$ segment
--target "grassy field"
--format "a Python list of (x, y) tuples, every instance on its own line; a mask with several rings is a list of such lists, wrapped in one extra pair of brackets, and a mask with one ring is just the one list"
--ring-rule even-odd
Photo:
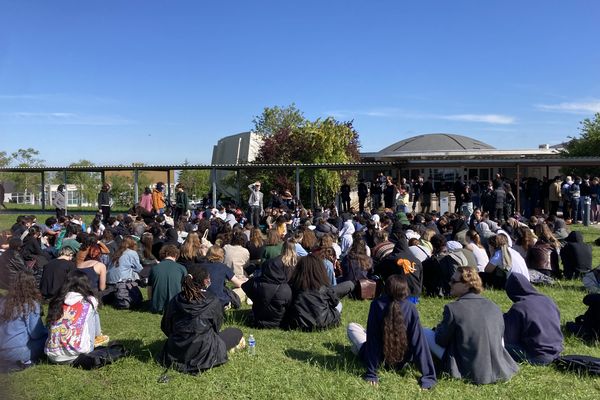
[[(421, 391), (417, 383), (418, 372), (412, 367), (402, 371), (380, 371), (381, 382), (378, 387), (370, 387), (361, 378), (364, 368), (351, 352), (345, 333), (345, 326), (350, 322), (366, 323), (369, 303), (344, 299), (343, 322), (341, 327), (318, 333), (271, 330), (257, 330), (248, 326), (248, 305), (241, 310), (226, 312), (226, 326), (240, 327), (246, 335), (253, 333), (257, 342), (257, 354), (254, 358), (243, 352), (233, 354), (227, 364), (196, 376), (190, 376), (171, 371), (166, 372), (170, 380), (166, 383), (157, 383), (164, 370), (154, 360), (165, 339), (160, 329), (160, 316), (140, 311), (118, 311), (106, 306), (100, 311), (104, 334), (122, 343), (132, 351), (131, 356), (98, 370), (86, 371), (44, 363), (24, 371), (0, 377), (0, 387), (9, 390), (17, 399), (45, 399), (49, 398), (76, 399), (164, 399), (195, 398), (212, 399), (395, 399), (399, 398), (450, 399), (458, 398), (469, 399), (491, 398), (504, 399), (598, 399), (600, 395), (600, 379), (557, 371), (552, 367), (537, 367), (523, 364), (518, 374), (510, 382), (491, 385), (476, 386), (442, 376), (432, 391)], [(561, 311), (563, 323), (572, 320), (586, 310), (581, 301), (585, 294), (579, 282), (560, 282), (556, 287), (540, 289), (556, 301)], [(435, 326), (441, 318), (443, 306), (448, 300), (424, 298), (418, 307), (423, 326)], [(564, 354), (584, 354), (600, 357), (600, 347), (586, 344), (567, 334)], [(486, 295), (506, 311), (512, 304), (503, 291), (486, 291)], [(582, 229), (587, 242), (593, 242), (600, 234), (600, 230), (591, 227)], [(600, 261), (600, 248), (594, 246), (594, 261), (596, 266)], [(0, 218), (0, 227), (6, 228), (5, 220)]]

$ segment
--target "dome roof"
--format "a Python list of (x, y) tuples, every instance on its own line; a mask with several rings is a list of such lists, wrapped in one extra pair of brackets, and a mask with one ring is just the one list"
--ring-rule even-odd
[(434, 151), (450, 151), (473, 150), (484, 150), (495, 149), (494, 147), (472, 138), (460, 135), (439, 133), (420, 135), (408, 138), (395, 143), (385, 148), (379, 152), (380, 156), (399, 152), (424, 153)]

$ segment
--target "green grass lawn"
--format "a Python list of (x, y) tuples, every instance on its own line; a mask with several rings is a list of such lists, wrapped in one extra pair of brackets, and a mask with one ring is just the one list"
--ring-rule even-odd
[[(369, 303), (344, 299), (343, 323), (340, 327), (326, 331), (313, 333), (273, 330), (257, 330), (248, 326), (249, 307), (226, 313), (226, 326), (240, 327), (246, 336), (253, 333), (257, 342), (257, 355), (253, 357), (244, 352), (233, 354), (228, 363), (197, 376), (191, 376), (168, 370), (168, 383), (156, 382), (164, 370), (154, 360), (165, 339), (160, 329), (160, 316), (138, 311), (118, 311), (106, 306), (100, 311), (104, 333), (124, 344), (132, 351), (131, 356), (98, 370), (86, 371), (44, 363), (21, 372), (0, 376), (0, 388), (9, 389), (17, 399), (178, 399), (182, 398), (203, 399), (392, 399), (408, 398), (445, 399), (600, 399), (600, 379), (557, 371), (552, 367), (537, 367), (522, 364), (520, 371), (510, 382), (491, 385), (477, 386), (443, 377), (432, 391), (421, 391), (417, 383), (418, 371), (412, 367), (400, 372), (382, 370), (380, 374), (381, 381), (379, 387), (371, 387), (360, 378), (364, 370), (360, 362), (351, 354), (344, 327), (350, 322), (366, 323)], [(560, 282), (556, 287), (540, 289), (556, 301), (560, 309), (563, 323), (572, 320), (585, 311), (582, 300), (585, 293), (580, 282)], [(423, 326), (434, 326), (440, 321), (444, 304), (449, 300), (424, 298), (418, 306)], [(584, 354), (600, 357), (600, 347), (586, 344), (571, 336), (566, 336), (564, 354)], [(512, 304), (503, 291), (486, 291), (486, 295), (506, 311)], [(600, 235), (600, 230), (591, 227), (581, 229), (590, 243)], [(594, 247), (595, 266), (600, 262), (599, 248)], [(0, 219), (0, 226), (6, 226)]]

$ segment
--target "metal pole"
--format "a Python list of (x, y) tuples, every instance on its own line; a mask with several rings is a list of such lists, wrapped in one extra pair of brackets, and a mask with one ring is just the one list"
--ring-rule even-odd
[(45, 172), (41, 172), (41, 201), (42, 211), (46, 210), (45, 209), (46, 196), (45, 191)]
[(520, 166), (518, 163), (516, 166), (516, 179), (517, 177), (516, 187), (517, 191), (516, 196), (516, 203), (517, 207), (516, 212), (520, 213), (521, 212), (520, 199), (520, 194), (521, 190), (520, 186)]
[(296, 167), (296, 197), (299, 202), (300, 200), (300, 181), (299, 183), (300, 177), (300, 168), (298, 167)]
[(65, 170), (63, 175), (63, 179), (65, 187), (64, 189), (65, 197), (65, 215), (69, 214), (68, 213), (67, 211), (68, 205), (68, 197), (67, 178), (67, 171)]
[(315, 189), (314, 185), (315, 181), (314, 176), (314, 169), (312, 173), (311, 172), (310, 185), (310, 202), (311, 210), (314, 210), (314, 189)]
[(171, 203), (171, 181), (170, 170), (167, 170), (167, 204), (170, 205)]
[(217, 191), (217, 185), (216, 181), (217, 177), (216, 170), (214, 167), (212, 170), (212, 206), (215, 207), (216, 207)]
[(105, 183), (105, 171), (101, 171), (101, 184), (104, 185)]
[(236, 197), (236, 203), (239, 207), (241, 203), (241, 195), (240, 176), (240, 172), (239, 168), (236, 172), (236, 184), (237, 188)]
[(137, 204), (139, 201), (139, 187), (138, 183), (139, 179), (139, 171), (138, 169), (134, 169), (134, 204)]

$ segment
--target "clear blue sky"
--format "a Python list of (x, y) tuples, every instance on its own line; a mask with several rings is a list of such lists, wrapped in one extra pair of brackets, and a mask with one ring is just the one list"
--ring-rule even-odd
[(210, 163), (213, 145), (222, 137), (251, 129), (253, 119), (265, 106), (295, 104), (311, 119), (330, 115), (343, 120), (354, 119), (364, 151), (377, 151), (408, 136), (443, 131), (471, 136), (502, 149), (533, 148), (542, 143), (557, 144), (578, 133), (579, 121), (600, 111), (600, 1), (567, 1), (362, 1), (92, 1), (0, 0), (0, 150), (11, 152), (21, 147), (35, 147), (48, 165), (64, 165), (85, 158), (99, 164), (139, 162), (154, 163)]

